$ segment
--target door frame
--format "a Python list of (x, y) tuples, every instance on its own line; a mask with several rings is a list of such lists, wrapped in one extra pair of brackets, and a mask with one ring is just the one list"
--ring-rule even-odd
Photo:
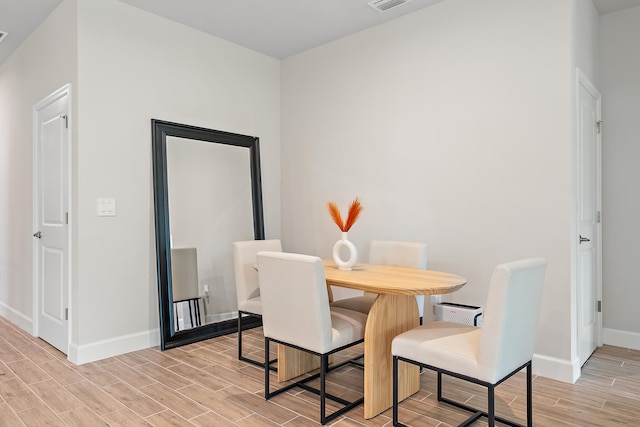
[[(39, 177), (38, 158), (38, 145), (40, 133), (38, 120), (40, 111), (59, 99), (63, 97), (67, 97), (67, 181), (65, 186), (67, 193), (67, 203), (66, 210), (69, 214), (67, 232), (67, 305), (68, 309), (67, 334), (67, 359), (70, 351), (73, 313), (72, 306), (72, 256), (73, 252), (71, 235), (72, 217), (72, 165), (72, 89), (69, 82), (36, 103), (33, 108), (32, 169), (32, 204), (33, 208), (32, 217), (33, 230), (37, 231), (39, 226), (38, 221), (38, 210), (40, 206), (38, 190)], [(39, 336), (39, 317), (38, 312), (41, 302), (39, 277), (40, 260), (38, 248), (38, 240), (33, 238), (33, 260), (32, 264), (33, 284), (33, 321), (32, 334), (35, 338)]]
[[(597, 321), (597, 347), (602, 346), (603, 342), (602, 307), (602, 226), (602, 127), (596, 135), (595, 146), (595, 189), (596, 193), (595, 198), (596, 208), (600, 215), (596, 222), (596, 255), (595, 259), (596, 301), (600, 301), (600, 311), (596, 311)], [(576, 173), (576, 186), (580, 181), (580, 150), (578, 138), (580, 131), (579, 106), (581, 85), (596, 101), (596, 121), (602, 122), (602, 94), (580, 69), (576, 68)], [(576, 326), (575, 331), (576, 355), (579, 356), (580, 331), (577, 317), (579, 312), (578, 308), (577, 287), (581, 285), (576, 282), (575, 315)], [(577, 253), (579, 231), (580, 225), (576, 218), (573, 244)], [(580, 195), (576, 190), (576, 214), (580, 208)], [(573, 270), (574, 277), (578, 277), (577, 263), (574, 263)]]

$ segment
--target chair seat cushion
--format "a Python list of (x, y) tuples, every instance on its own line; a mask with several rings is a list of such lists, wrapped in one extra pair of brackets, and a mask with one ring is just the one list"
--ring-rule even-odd
[(341, 347), (352, 343), (363, 338), (367, 319), (367, 315), (356, 311), (332, 306), (330, 310), (332, 326), (332, 341), (333, 349)]
[(239, 301), (238, 305), (238, 309), (241, 311), (247, 312), (259, 315), (262, 315), (262, 304), (260, 296), (252, 298), (243, 301)]
[(351, 310), (366, 314), (368, 314), (377, 296), (362, 295), (364, 296), (359, 296), (347, 298), (335, 301), (331, 303), (331, 308), (342, 308)]
[(395, 337), (392, 342), (392, 354), (435, 367), (455, 372), (479, 379), (485, 380), (482, 370), (478, 363), (477, 354), (479, 338), (482, 331), (480, 328), (449, 322), (436, 321), (410, 330)]

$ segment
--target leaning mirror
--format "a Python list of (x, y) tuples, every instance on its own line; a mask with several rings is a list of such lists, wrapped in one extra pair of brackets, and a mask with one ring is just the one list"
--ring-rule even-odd
[(237, 305), (232, 250), (232, 242), (241, 240), (264, 239), (264, 234), (258, 138), (153, 119), (152, 124), (152, 145), (156, 246), (161, 346), (162, 350), (237, 331)]

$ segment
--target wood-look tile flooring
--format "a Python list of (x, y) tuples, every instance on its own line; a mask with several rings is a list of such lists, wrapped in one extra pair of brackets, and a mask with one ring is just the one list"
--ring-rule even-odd
[[(303, 426), (319, 425), (319, 404), (316, 395), (296, 389), (265, 402), (263, 395), (263, 372), (261, 368), (238, 361), (236, 351), (236, 333), (164, 352), (155, 347), (79, 366), (71, 364), (64, 355), (43, 341), (30, 336), (0, 317), (0, 426), (259, 426)], [(534, 377), (534, 425), (539, 426), (640, 426), (640, 352), (611, 346), (604, 346), (597, 350), (584, 367), (580, 379), (573, 385), (539, 377)], [(455, 426), (466, 418), (467, 413), (436, 401), (434, 384), (435, 375), (425, 370), (421, 377), (421, 391), (401, 403), (400, 420), (409, 426)], [(523, 421), (525, 412), (524, 375), (520, 373), (498, 387), (496, 399), (498, 415)], [(350, 399), (362, 394), (362, 370), (354, 367), (343, 367), (331, 373), (330, 391)], [(391, 424), (391, 410), (365, 421), (361, 406), (334, 421), (333, 426), (387, 426)], [(445, 380), (445, 395), (482, 407), (485, 400), (482, 390), (462, 384), (455, 380)], [(256, 352), (255, 357), (260, 359), (263, 340), (260, 328), (245, 332), (247, 350)], [(481, 426), (487, 423), (481, 420), (473, 425)]]

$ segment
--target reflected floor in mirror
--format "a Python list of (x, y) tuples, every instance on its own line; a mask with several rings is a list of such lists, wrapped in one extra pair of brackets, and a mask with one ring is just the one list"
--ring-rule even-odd
[[(266, 402), (263, 397), (263, 370), (237, 360), (237, 334), (232, 334), (161, 352), (158, 348), (151, 348), (79, 366), (69, 363), (63, 354), (43, 341), (32, 337), (0, 317), (0, 426), (149, 426), (304, 426), (319, 425), (319, 402), (316, 395), (297, 389)], [(584, 367), (581, 378), (574, 385), (534, 376), (534, 426), (606, 426), (637, 425), (640, 418), (640, 352), (611, 346), (604, 346), (597, 350)], [(435, 401), (435, 374), (425, 370), (421, 376), (421, 391), (401, 404), (400, 420), (408, 425), (445, 427), (459, 424), (467, 417), (468, 413)], [(525, 418), (524, 374), (518, 374), (496, 388), (497, 413), (523, 422)], [(332, 372), (329, 377), (329, 392), (350, 396), (362, 392), (362, 371), (348, 366)], [(391, 409), (370, 420), (364, 420), (361, 405), (328, 425), (337, 426), (391, 426)], [(445, 394), (481, 406), (484, 398), (482, 390), (445, 378)], [(253, 357), (261, 359), (263, 340), (261, 328), (248, 330), (242, 344)], [(342, 354), (335, 361), (356, 354), (358, 347), (353, 352)], [(474, 426), (486, 426), (486, 421), (477, 421)]]

